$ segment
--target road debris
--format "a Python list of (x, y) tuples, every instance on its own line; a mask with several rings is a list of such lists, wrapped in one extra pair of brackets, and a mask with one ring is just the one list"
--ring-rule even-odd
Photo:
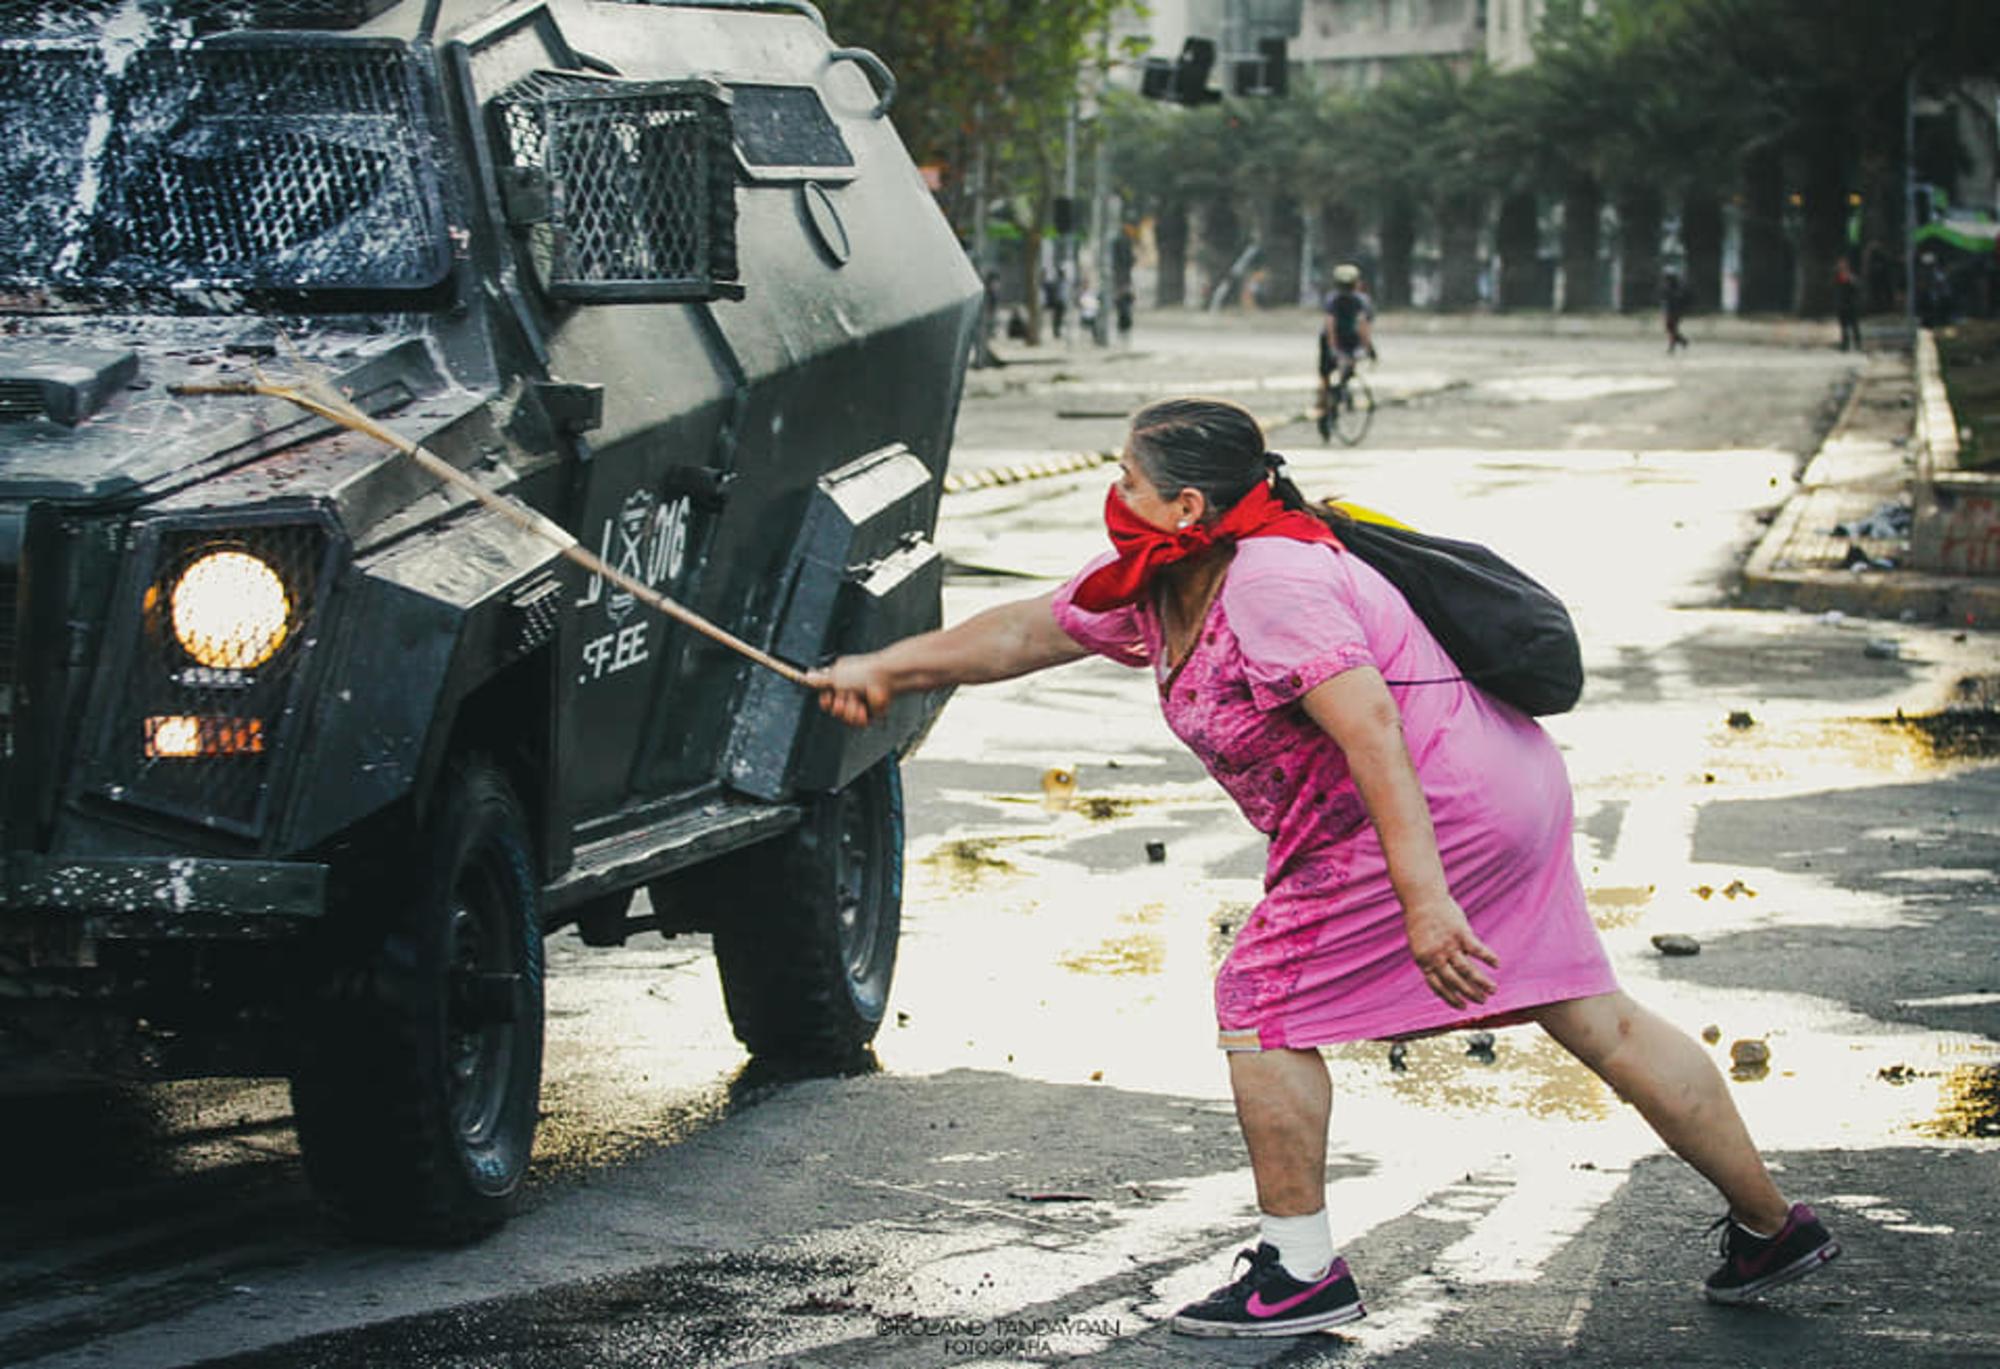
[(1651, 939), (1651, 943), (1663, 956), (1692, 956), (1700, 953), (1702, 947), (1696, 938), (1681, 933), (1663, 933), (1654, 935)]
[(1757, 1038), (1745, 1038), (1733, 1042), (1730, 1049), (1732, 1064), (1737, 1070), (1759, 1070), (1768, 1066), (1770, 1059), (1770, 1048), (1765, 1040)]
[(1755, 719), (1748, 710), (1732, 710), (1727, 717), (1727, 723), (1731, 728), (1739, 730), (1747, 729), (1755, 725)]
[(1721, 1034), (1719, 1026), (1715, 1024), (1709, 1024), (1703, 1028), (1700, 1034), (1703, 1041), (1708, 1044), (1713, 1045), (1719, 1042)]
[(1062, 811), (1068, 809), (1073, 802), (1078, 786), (1076, 771), (1073, 767), (1054, 766), (1045, 770), (1041, 778), (1041, 786), (1043, 793), (1043, 806), (1050, 811)]

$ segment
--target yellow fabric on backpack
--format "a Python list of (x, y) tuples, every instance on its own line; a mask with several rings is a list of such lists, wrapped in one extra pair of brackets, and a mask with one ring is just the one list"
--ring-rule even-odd
[(1415, 531), (1411, 526), (1379, 511), (1349, 501), (1328, 499), (1323, 502), (1325, 506), (1343, 513), (1356, 520), (1406, 530)]

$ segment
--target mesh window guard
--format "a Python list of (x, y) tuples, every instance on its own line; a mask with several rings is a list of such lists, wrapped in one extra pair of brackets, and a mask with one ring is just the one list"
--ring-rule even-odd
[[(354, 27), (391, 9), (398, 0), (141, 0), (141, 14), (155, 22), (188, 24), (197, 34), (224, 28), (255, 28), (340, 30)], [(87, 30), (105, 22), (124, 0), (0, 0), (0, 31), (47, 34)]]
[(429, 123), (413, 58), (400, 42), (315, 37), (284, 40), (219, 38), (191, 47), (147, 47), (110, 71), (95, 50), (61, 45), (0, 46), (0, 118), (23, 135), (0, 152), (0, 189), (9, 192), (11, 223), (0, 229), (0, 284), (91, 288), (334, 289), (421, 289), (441, 281), (451, 266), (440, 189), (430, 157)]
[(556, 299), (612, 302), (740, 298), (735, 243), (735, 170), (728, 96), (710, 82), (630, 82), (543, 71), (522, 80), (493, 102), (493, 111), (511, 192), (510, 217), (526, 229), (548, 293)]

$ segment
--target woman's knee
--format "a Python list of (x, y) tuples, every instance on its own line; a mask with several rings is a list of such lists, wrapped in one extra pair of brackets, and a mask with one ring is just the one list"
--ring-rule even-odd
[(1614, 1058), (1637, 1031), (1645, 1011), (1622, 991), (1544, 1005), (1531, 1013), (1539, 1025), (1564, 1048), (1595, 1070)]

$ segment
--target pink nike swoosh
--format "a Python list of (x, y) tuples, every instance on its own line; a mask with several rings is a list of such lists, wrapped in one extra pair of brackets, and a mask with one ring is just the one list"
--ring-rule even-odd
[(1251, 1316), (1261, 1318), (1278, 1316), (1307, 1300), (1346, 1274), (1345, 1262), (1336, 1260), (1322, 1279), (1299, 1293), (1272, 1304), (1264, 1302), (1260, 1293), (1252, 1293), (1246, 1304), (1246, 1309)]

